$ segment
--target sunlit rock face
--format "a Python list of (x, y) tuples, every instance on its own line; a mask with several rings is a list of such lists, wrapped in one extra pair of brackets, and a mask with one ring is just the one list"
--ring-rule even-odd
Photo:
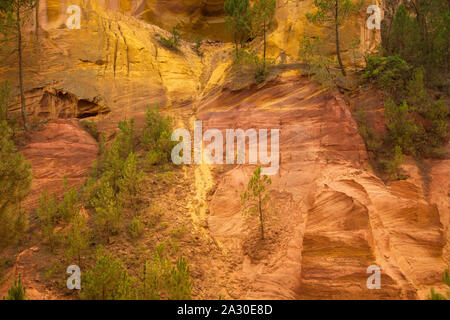
[[(236, 298), (424, 298), (432, 285), (439, 285), (442, 271), (450, 260), (449, 249), (448, 161), (430, 162), (430, 188), (426, 192), (417, 173), (406, 181), (386, 185), (369, 170), (365, 146), (343, 97), (328, 95), (309, 79), (299, 77), (293, 69), (290, 75), (281, 75), (263, 87), (242, 87), (240, 91), (230, 90), (228, 84), (233, 58), (233, 45), (229, 43), (223, 15), (223, 1), (115, 0), (41, 0), (39, 7), (39, 40), (35, 40), (34, 25), (28, 26), (25, 38), (24, 65), (26, 103), (29, 116), (56, 120), (21, 150), (33, 164), (35, 180), (29, 206), (36, 205), (37, 197), (43, 186), (59, 193), (65, 173), (71, 183), (81, 183), (95, 158), (98, 144), (73, 119), (95, 118), (102, 132), (113, 133), (119, 120), (135, 118), (138, 126), (142, 124), (147, 106), (157, 103), (181, 123), (191, 123), (191, 117), (204, 120), (204, 128), (228, 128), (275, 127), (281, 130), (280, 144), (281, 162), (279, 174), (274, 177), (271, 192), (277, 211), (273, 230), (277, 232), (276, 243), (269, 256), (260, 259), (247, 255), (247, 230), (240, 211), (239, 196), (247, 184), (252, 168), (244, 166), (232, 168), (221, 176), (209, 203), (207, 222), (210, 236), (222, 244), (239, 262), (228, 275), (227, 297)], [(313, 0), (281, 0), (277, 2), (276, 20), (268, 36), (268, 57), (278, 63), (297, 62), (301, 37), (321, 36), (330, 54), (335, 54), (334, 31), (307, 23), (305, 14), (313, 10)], [(354, 63), (349, 46), (354, 39), (361, 40), (360, 55), (373, 51), (380, 42), (380, 31), (366, 28), (368, 5), (384, 5), (378, 1), (366, 1), (358, 14), (341, 29), (343, 61), (348, 67)], [(367, 291), (367, 266), (379, 265), (383, 271), (383, 291)], [(0, 77), (10, 79), (14, 96), (18, 93), (16, 62), (11, 55), (0, 67)], [(167, 49), (158, 41), (159, 36), (169, 37), (169, 32), (175, 24), (180, 24), (183, 39), (178, 50)], [(68, 29), (66, 23), (72, 13), (66, 10), (71, 4), (81, 7), (81, 29)], [(221, 42), (208, 42), (201, 46), (203, 57), (194, 52), (192, 40), (197, 36)], [(376, 99), (369, 93), (360, 101), (382, 105), (382, 98)], [(261, 51), (262, 43), (257, 39), (252, 44)], [(19, 104), (11, 104), (11, 111), (18, 113)]]
[(40, 0), (40, 11), (39, 15), (42, 26), (58, 26), (65, 22), (68, 16), (66, 10), (71, 5), (79, 5), (83, 10), (83, 18), (88, 18), (89, 10), (102, 10), (119, 13), (131, 16), (151, 24), (157, 25), (164, 29), (171, 30), (175, 25), (179, 25), (181, 31), (185, 34), (187, 38), (193, 39), (199, 37), (228, 41), (231, 38), (227, 31), (224, 21), (224, 0), (211, 0), (207, 1), (189, 0), (174, 1), (168, 0)]

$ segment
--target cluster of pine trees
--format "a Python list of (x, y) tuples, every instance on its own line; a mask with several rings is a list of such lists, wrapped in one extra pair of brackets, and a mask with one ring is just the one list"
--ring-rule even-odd
[[(249, 0), (227, 0), (224, 5), (224, 9), (227, 16), (225, 19), (229, 30), (233, 35), (235, 46), (236, 61), (240, 61), (245, 60), (255, 65), (256, 69), (255, 74), (255, 79), (259, 82), (263, 81), (267, 75), (267, 61), (266, 57), (267, 49), (267, 34), (274, 21), (276, 6), (276, 0), (255, 0), (252, 6)], [(243, 49), (250, 46), (246, 42), (257, 37), (262, 37), (263, 41), (263, 54), (261, 59), (251, 48), (247, 50)]]

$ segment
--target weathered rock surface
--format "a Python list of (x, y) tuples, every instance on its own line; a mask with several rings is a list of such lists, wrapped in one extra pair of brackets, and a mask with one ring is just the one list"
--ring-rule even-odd
[(56, 193), (57, 197), (63, 194), (64, 188), (63, 181), (66, 176), (68, 187), (79, 186), (86, 178), (87, 174), (92, 166), (97, 157), (98, 149), (97, 142), (88, 132), (84, 130), (76, 120), (66, 120), (60, 119), (46, 125), (43, 130), (34, 132), (26, 146), (20, 150), (28, 161), (32, 164), (33, 176), (33, 180), (30, 194), (24, 204), (26, 207), (33, 208), (37, 206), (39, 197), (45, 189), (49, 193)]
[[(368, 170), (367, 153), (349, 109), (340, 95), (330, 95), (308, 80), (291, 73), (283, 75), (261, 87), (245, 87), (239, 91), (226, 90), (233, 52), (232, 44), (207, 42), (202, 46), (203, 58), (195, 53), (190, 42), (182, 41), (180, 50), (170, 50), (159, 44), (158, 35), (170, 36), (156, 24), (168, 29), (180, 21), (186, 34), (195, 29), (211, 39), (221, 39), (223, 22), (222, 1), (140, 1), (131, 5), (131, 1), (79, 2), (83, 10), (82, 29), (73, 31), (61, 26), (68, 15), (64, 13), (68, 3), (56, 0), (41, 1), (43, 31), (38, 44), (28, 40), (25, 52), (25, 85), (29, 115), (53, 119), (95, 117), (101, 131), (113, 132), (119, 120), (135, 117), (140, 126), (147, 106), (157, 102), (180, 123), (190, 124), (194, 118), (203, 120), (204, 129), (251, 128), (280, 128), (281, 171), (273, 178), (271, 190), (274, 211), (268, 223), (268, 240), (262, 244), (257, 239), (253, 226), (241, 216), (239, 199), (254, 168), (249, 166), (227, 167), (215, 182), (206, 165), (194, 177), (203, 193), (196, 195), (196, 203), (207, 203), (207, 189), (216, 184), (208, 209), (200, 208), (206, 216), (207, 233), (231, 261), (225, 277), (224, 298), (312, 299), (317, 298), (425, 298), (430, 286), (438, 286), (442, 271), (449, 265), (449, 161), (430, 161), (428, 188), (424, 188), (421, 177), (413, 174), (410, 180), (387, 185)], [(44, 187), (50, 192), (61, 192), (63, 176), (67, 175), (70, 183), (80, 183), (97, 155), (97, 142), (72, 119), (58, 119), (37, 132), (22, 150), (34, 166), (33, 190), (25, 205), (33, 207)], [(312, 9), (312, 0), (298, 1), (284, 0), (277, 3), (277, 22), (269, 37), (269, 56), (278, 62), (295, 62), (301, 36), (325, 35), (328, 43), (333, 43), (333, 34), (307, 24), (303, 14)], [(343, 40), (347, 44), (355, 37), (362, 39), (362, 52), (371, 51), (378, 43), (379, 33), (364, 29), (366, 15), (363, 9), (360, 16), (343, 30)], [(382, 272), (382, 290), (368, 290), (366, 268), (371, 265), (379, 265)], [(13, 92), (18, 93), (14, 60), (11, 56), (9, 62), (0, 68), (0, 75), (11, 80)], [(50, 294), (36, 292), (35, 297), (53, 298)], [(373, 97), (362, 97), (360, 101), (374, 101)], [(345, 60), (350, 63), (349, 52), (344, 51)], [(18, 112), (18, 103), (10, 109)]]
[[(224, 174), (210, 204), (209, 231), (233, 254), (242, 255), (242, 266), (237, 270), (248, 289), (241, 292), (240, 298), (325, 299), (424, 298), (430, 285), (438, 283), (449, 259), (442, 253), (447, 240), (440, 218), (448, 225), (448, 196), (436, 195), (444, 212), (441, 216), (437, 205), (425, 199), (421, 186), (408, 181), (397, 182), (387, 185), (367, 170), (367, 153), (347, 106), (339, 96), (329, 96), (320, 92), (320, 88), (304, 80), (287, 78), (258, 90), (235, 93), (224, 92), (209, 100), (200, 108), (199, 115), (205, 130), (209, 128), (280, 128), (281, 167), (278, 175), (272, 177), (273, 218), (266, 226), (276, 230), (271, 239), (277, 245), (270, 249), (269, 257), (261, 262), (251, 263), (244, 249), (252, 234), (240, 212), (240, 195), (244, 190), (251, 171), (247, 166), (239, 166)], [(367, 290), (367, 268), (372, 265), (378, 265), (382, 271), (382, 286), (380, 290)]]

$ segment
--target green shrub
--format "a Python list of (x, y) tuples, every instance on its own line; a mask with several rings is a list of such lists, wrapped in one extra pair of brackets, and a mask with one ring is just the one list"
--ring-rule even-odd
[(50, 247), (51, 251), (53, 251), (59, 240), (59, 234), (55, 232), (55, 228), (60, 220), (60, 216), (58, 210), (58, 206), (55, 194), (48, 194), (46, 190), (44, 190), (39, 200), (39, 206), (37, 209), (37, 214), (39, 218), (40, 222), (41, 233), (48, 243)]
[(137, 239), (137, 238), (141, 237), (144, 231), (144, 227), (141, 216), (135, 216), (131, 222), (129, 226), (129, 232), (133, 239)]
[(363, 78), (376, 81), (377, 85), (388, 93), (390, 97), (396, 101), (397, 103), (402, 101), (405, 96), (405, 88), (412, 74), (412, 67), (404, 60), (397, 56), (380, 57), (372, 56), (366, 56), (366, 67), (364, 71)]
[(86, 272), (82, 274), (82, 288), (80, 294), (80, 299), (93, 300), (119, 300), (136, 299), (136, 292), (134, 288), (135, 280), (131, 277), (128, 276), (126, 270), (118, 259), (113, 258), (111, 254), (105, 252), (102, 247), (99, 247), (97, 251), (97, 261), (95, 266)]
[(8, 291), (8, 295), (5, 297), (3, 297), (3, 300), (27, 300), (26, 289), (23, 285), (22, 282), (21, 278), (21, 274), (19, 274), (19, 278), (14, 280), (14, 284)]
[(126, 159), (130, 153), (135, 152), (135, 149), (138, 142), (138, 138), (136, 134), (135, 123), (133, 118), (128, 121), (120, 121), (118, 127), (119, 125), (119, 132), (113, 144), (115, 145), (118, 150), (120, 158)]
[(66, 256), (70, 259), (77, 259), (79, 267), (81, 265), (81, 257), (83, 252), (89, 245), (89, 230), (87, 226), (87, 222), (85, 216), (81, 214), (77, 214), (72, 217), (70, 223), (70, 227), (67, 233), (66, 238)]
[(385, 115), (387, 123), (386, 123), (393, 145), (398, 145), (406, 154), (417, 155), (417, 143), (421, 135), (423, 135), (421, 127), (417, 126), (414, 120), (410, 117), (408, 104), (404, 102), (400, 105), (396, 105), (393, 100), (388, 99), (385, 104)]
[(62, 218), (64, 221), (69, 222), (73, 217), (79, 213), (79, 198), (77, 189), (74, 186), (67, 190), (67, 181), (64, 177), (64, 187), (65, 193), (63, 198), (58, 205), (58, 217)]
[[(447, 300), (444, 295), (435, 292), (434, 288), (431, 288), (430, 291), (430, 295), (428, 298), (428, 300)], [(450, 273), (448, 269), (446, 269), (442, 277), (442, 281), (450, 288)], [(450, 289), (449, 291), (445, 294), (447, 294), (447, 298), (450, 299)]]
[(82, 126), (95, 140), (99, 141), (100, 137), (100, 134), (97, 127), (97, 123), (92, 120), (83, 120), (80, 122)]
[(122, 211), (121, 204), (117, 200), (115, 196), (114, 191), (110, 185), (108, 181), (103, 180), (98, 187), (96, 196), (91, 201), (92, 205), (95, 209), (96, 213), (94, 220), (100, 234), (104, 233), (109, 236), (120, 232), (120, 228), (122, 220)]
[(21, 210), (21, 203), (28, 194), (30, 189), (32, 180), (31, 165), (26, 161), (21, 153), (17, 152), (11, 137), (12, 131), (8, 124), (5, 120), (0, 120), (0, 178), (0, 216), (0, 249), (16, 242), (27, 228), (27, 217)]
[(140, 299), (145, 300), (158, 300), (163, 297), (165, 297), (171, 300), (186, 300), (191, 299), (192, 281), (190, 274), (189, 267), (186, 260), (182, 257), (178, 258), (175, 266), (166, 258), (155, 252), (153, 259), (145, 262), (143, 279), (140, 288)]
[(138, 210), (144, 186), (144, 174), (142, 171), (138, 171), (137, 166), (137, 158), (134, 153), (130, 153), (127, 159), (124, 164), (122, 178), (118, 181), (119, 191), (118, 197), (122, 204), (133, 209)]
[(362, 108), (357, 111), (354, 114), (355, 121), (357, 122), (359, 131), (362, 137), (366, 144), (367, 150), (375, 153), (379, 152), (381, 148), (383, 143), (381, 139), (377, 133), (368, 125), (365, 111)]
[(196, 36), (195, 43), (193, 49), (197, 54), (198, 56), (203, 57), (204, 54), (200, 51), (201, 45), (203, 44), (203, 40), (199, 35), (197, 38)]
[(148, 151), (146, 159), (148, 165), (163, 164), (167, 163), (171, 161), (171, 152), (176, 143), (177, 142), (171, 141), (172, 129), (172, 125), (173, 119), (169, 116), (165, 117), (159, 113), (158, 107), (156, 106), (152, 108), (149, 108), (146, 114), (146, 120), (141, 140), (141, 142), (145, 150)]
[(250, 178), (245, 192), (241, 194), (242, 214), (244, 215), (257, 216), (259, 221), (261, 234), (261, 240), (264, 240), (264, 223), (267, 217), (268, 213), (268, 207), (270, 204), (270, 198), (268, 189), (272, 182), (272, 180), (266, 175), (261, 175), (261, 166), (258, 166), (254, 171), (252, 176)]
[(159, 38), (162, 44), (166, 47), (170, 49), (175, 49), (179, 47), (180, 43), (180, 37), (179, 26), (178, 24), (172, 28), (172, 33), (170, 38), (166, 38), (160, 35), (160, 38)]

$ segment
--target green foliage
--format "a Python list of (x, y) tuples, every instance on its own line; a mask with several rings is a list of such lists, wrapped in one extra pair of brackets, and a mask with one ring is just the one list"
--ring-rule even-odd
[(359, 109), (354, 115), (354, 117), (358, 125), (359, 131), (366, 144), (367, 150), (375, 153), (379, 151), (382, 145), (381, 139), (377, 133), (370, 127), (368, 125), (365, 111), (363, 109)]
[(416, 148), (419, 138), (422, 133), (422, 128), (416, 125), (415, 120), (409, 117), (409, 106), (405, 101), (400, 105), (396, 105), (392, 99), (388, 99), (385, 104), (385, 110), (386, 124), (389, 131), (390, 137), (394, 145), (400, 146), (405, 153), (415, 155), (418, 148)]
[(27, 300), (26, 289), (23, 285), (22, 282), (21, 278), (21, 274), (19, 274), (19, 278), (14, 280), (14, 284), (8, 291), (8, 295), (5, 297), (3, 297), (3, 300)]
[[(446, 293), (447, 297), (446, 299), (444, 295), (435, 292), (434, 288), (431, 288), (430, 291), (430, 295), (428, 298), (428, 300), (447, 300), (447, 298), (450, 299), (450, 291), (449, 291)], [(442, 277), (442, 281), (450, 288), (450, 273), (448, 269), (446, 269)]]
[(274, 20), (276, 7), (276, 0), (256, 0), (253, 5), (252, 10), (253, 22), (253, 31), (255, 35), (263, 35), (263, 43), (264, 47), (263, 51), (262, 68), (259, 68), (258, 73), (256, 77), (257, 82), (261, 82), (265, 79), (266, 67), (266, 59), (267, 39), (266, 35)]
[(175, 49), (179, 47), (180, 43), (180, 37), (179, 26), (178, 24), (172, 28), (172, 34), (170, 38), (166, 38), (162, 36), (160, 36), (160, 40), (163, 45), (170, 49)]
[(58, 242), (59, 238), (59, 234), (55, 232), (55, 228), (60, 220), (60, 216), (58, 210), (58, 206), (55, 194), (48, 194), (46, 190), (44, 190), (39, 200), (39, 206), (37, 209), (37, 214), (39, 218), (40, 222), (40, 226), (42, 235), (46, 240), (50, 247), (51, 251), (53, 251)]
[(144, 231), (144, 225), (142, 221), (142, 217), (140, 216), (135, 216), (131, 222), (129, 226), (129, 232), (133, 239), (137, 239), (137, 238), (141, 237)]
[(11, 130), (6, 120), (0, 120), (0, 177), (4, 177), (0, 181), (0, 249), (17, 241), (25, 230), (27, 226), (27, 221), (26, 217), (21, 211), (20, 205), (29, 192), (32, 180), (31, 165), (26, 161), (21, 153), (17, 152), (11, 137)]
[(62, 218), (64, 221), (69, 222), (73, 216), (77, 215), (79, 211), (79, 198), (77, 189), (74, 186), (67, 190), (67, 180), (68, 179), (64, 178), (64, 187), (65, 193), (63, 198), (58, 205), (58, 217)]
[(351, 42), (350, 46), (350, 50), (352, 55), (353, 64), (354, 64), (355, 71), (357, 71), (357, 60), (362, 57), (362, 54), (363, 53), (359, 52), (358, 48), (360, 48), (361, 42), (360, 38), (354, 38)]
[(82, 214), (77, 214), (72, 217), (70, 222), (70, 226), (68, 231), (66, 235), (66, 256), (70, 259), (77, 259), (79, 267), (81, 264), (81, 257), (84, 250), (88, 248), (89, 244), (89, 229), (87, 225), (86, 217)]
[(448, 80), (448, 75), (450, 63), (450, 3), (445, 0), (414, 0), (409, 3), (401, 4), (397, 9), (391, 25), (386, 29), (386, 35), (383, 40), (383, 46), (387, 55), (397, 55), (415, 67), (423, 67), (425, 71), (424, 75), (427, 85), (434, 86), (442, 90), (449, 92), (450, 84)]
[(100, 134), (97, 127), (97, 123), (95, 121), (91, 120), (83, 120), (80, 122), (83, 127), (92, 137), (98, 141), (99, 141), (100, 137)]
[(306, 75), (321, 85), (324, 89), (333, 90), (336, 86), (336, 77), (335, 73), (331, 71), (331, 66), (335, 63), (333, 59), (323, 54), (324, 46), (322, 41), (319, 37), (309, 38), (304, 35), (300, 42), (299, 55), (300, 61), (303, 63), (306, 70)]
[(116, 198), (115, 193), (108, 181), (102, 180), (97, 188), (97, 192), (95, 196), (91, 201), (92, 207), (95, 207), (96, 215), (94, 216), (94, 220), (100, 234), (113, 235), (119, 233), (122, 220), (122, 208), (120, 202)]
[[(314, 4), (317, 10), (313, 13), (307, 13), (306, 16), (309, 21), (315, 24), (320, 25), (336, 25), (340, 26), (344, 24), (349, 17), (357, 12), (357, 11), (362, 5), (363, 1), (337, 0), (338, 1), (322, 0), (314, 0)], [(336, 14), (336, 5), (338, 6)]]
[(404, 98), (406, 86), (412, 74), (412, 67), (404, 60), (398, 56), (379, 57), (373, 56), (366, 56), (366, 66), (363, 77), (369, 79), (376, 81), (379, 87), (385, 90), (389, 95), (392, 98), (398, 103)]
[(9, 82), (6, 80), (0, 83), (0, 121), (4, 120), (8, 120), (8, 111), (9, 103), (11, 98), (10, 93), (10, 87)]
[(148, 152), (146, 158), (147, 165), (162, 164), (167, 163), (171, 161), (171, 152), (176, 143), (177, 142), (171, 141), (172, 129), (172, 125), (173, 119), (169, 116), (165, 117), (159, 113), (158, 106), (151, 108), (149, 108), (146, 114), (146, 120), (141, 140), (141, 142), (144, 148)]
[(143, 279), (139, 291), (140, 300), (158, 300), (164, 297), (168, 298), (170, 300), (187, 300), (191, 299), (192, 281), (187, 261), (182, 257), (177, 259), (175, 267), (167, 258), (161, 257), (161, 253), (155, 252), (152, 260), (146, 261), (143, 270)]
[(118, 198), (124, 205), (131, 208), (138, 209), (144, 185), (144, 174), (142, 171), (138, 171), (137, 166), (137, 157), (135, 153), (130, 153), (127, 159), (124, 164), (122, 172), (122, 178), (118, 182), (119, 191)]
[(258, 83), (262, 83), (266, 78), (268, 74), (268, 70), (267, 61), (266, 62), (261, 58), (257, 55), (255, 51), (251, 49), (250, 50), (238, 49), (238, 58), (233, 62), (237, 65), (249, 65), (253, 68), (254, 72), (255, 81)]
[(243, 208), (243, 214), (246, 215), (259, 216), (261, 235), (261, 239), (264, 239), (264, 222), (266, 218), (267, 211), (267, 206), (270, 200), (268, 193), (268, 188), (272, 182), (270, 178), (265, 175), (261, 176), (261, 166), (258, 166), (253, 173), (253, 176), (251, 177), (246, 190), (241, 196), (241, 201)]
[(346, 22), (348, 18), (356, 13), (363, 4), (362, 0), (355, 1), (347, 0), (337, 0), (333, 1), (327, 0), (314, 0), (314, 4), (317, 10), (313, 13), (307, 13), (306, 16), (307, 20), (316, 25), (333, 27), (335, 30), (337, 57), (343, 76), (346, 76), (346, 72), (341, 60), (340, 49), (339, 28)]
[(130, 153), (135, 152), (136, 146), (138, 142), (138, 138), (136, 134), (135, 125), (134, 119), (133, 118), (128, 121), (119, 121), (119, 132), (114, 142), (114, 144), (118, 150), (119, 156), (122, 159), (126, 159)]
[(238, 58), (239, 52), (238, 53), (239, 44), (242, 48), (246, 40), (250, 37), (252, 30), (252, 14), (249, 0), (227, 0), (224, 4), (224, 9), (227, 16), (225, 20), (228, 30), (233, 33), (234, 40), (236, 53), (236, 58)]
[(120, 260), (116, 259), (110, 254), (105, 252), (102, 247), (99, 247), (97, 251), (97, 261), (95, 266), (86, 272), (82, 274), (82, 289), (80, 293), (80, 298), (87, 300), (119, 300), (136, 299), (136, 293), (134, 287), (135, 280), (127, 275), (127, 273)]
[(204, 54), (200, 51), (201, 46), (203, 43), (203, 39), (199, 36), (198, 35), (195, 39), (195, 43), (193, 49), (197, 54), (198, 56), (203, 57)]

